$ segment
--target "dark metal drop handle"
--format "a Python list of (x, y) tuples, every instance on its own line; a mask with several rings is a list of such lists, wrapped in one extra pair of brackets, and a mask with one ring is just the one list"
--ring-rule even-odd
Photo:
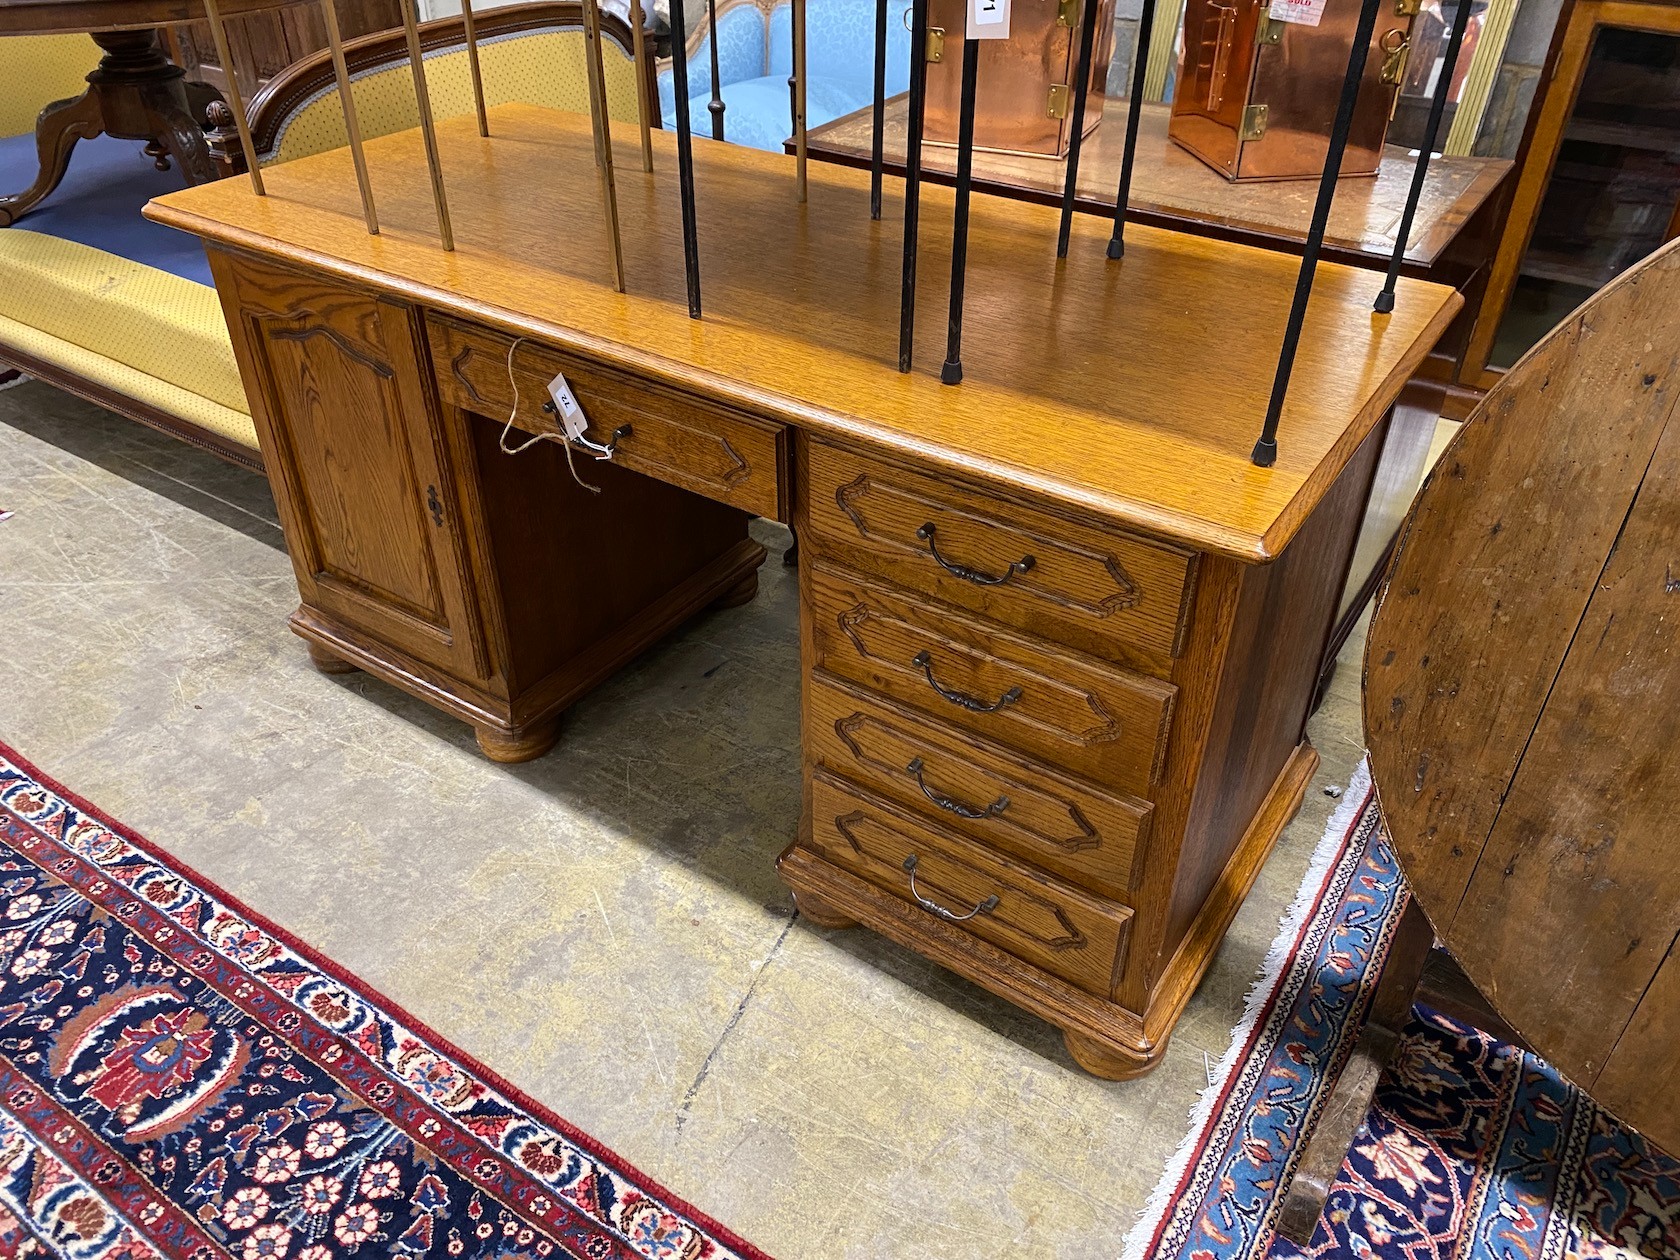
[[(605, 444), (595, 442), (585, 436), (567, 437), (569, 444), (592, 455), (598, 459), (611, 459), (615, 453), (619, 441), (632, 435), (632, 425), (625, 423), (614, 430), (611, 440)], [(557, 411), (552, 400), (542, 404), (541, 410), (552, 415)]]
[(1018, 701), (1024, 692), (1020, 686), (1011, 687), (995, 701), (987, 702), (966, 693), (944, 687), (934, 678), (931, 655), (924, 650), (914, 656), (911, 663), (921, 669), (933, 690), (949, 702), (974, 712), (983, 713), (997, 712)]
[(987, 807), (975, 807), (940, 794), (930, 788), (923, 777), (924, 763), (920, 757), (916, 757), (906, 766), (906, 771), (913, 776), (925, 797), (938, 808), (966, 819), (975, 820), (997, 817), (1011, 804), (1007, 795), (1001, 795)]
[(1030, 554), (1024, 555), (1020, 560), (1011, 562), (1002, 574), (991, 575), (961, 564), (950, 562), (940, 554), (935, 539), (935, 525), (931, 522), (923, 525), (916, 532), (916, 537), (927, 544), (933, 559), (947, 572), (961, 579), (977, 585), (993, 586), (1002, 584), (1017, 574), (1023, 574), (1031, 570), (1036, 564), (1035, 557)]
[(904, 860), (903, 869), (908, 873), (910, 891), (914, 900), (924, 908), (951, 922), (962, 922), (972, 919), (978, 915), (992, 911), (999, 904), (999, 898), (995, 894), (987, 897), (966, 913), (957, 913), (921, 895), (916, 888), (915, 874), (919, 859), (913, 852)]

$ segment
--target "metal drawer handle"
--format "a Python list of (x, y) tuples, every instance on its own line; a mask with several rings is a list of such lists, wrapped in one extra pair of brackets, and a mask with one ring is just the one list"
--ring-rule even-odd
[(978, 820), (1000, 816), (1010, 803), (1008, 795), (1000, 795), (991, 805), (981, 808), (965, 804), (950, 797), (939, 794), (929, 787), (923, 776), (924, 764), (922, 758), (916, 756), (906, 767), (907, 773), (913, 775), (924, 796), (932, 803), (941, 809), (966, 819)]
[(943, 698), (954, 704), (977, 713), (992, 713), (1000, 711), (1019, 700), (1023, 693), (1020, 686), (1011, 687), (995, 701), (987, 702), (966, 693), (944, 687), (934, 678), (931, 655), (924, 649), (913, 657), (911, 663), (922, 670), (930, 686)]
[[(619, 426), (613, 433), (611, 440), (605, 444), (597, 443), (581, 434), (567, 439), (569, 443), (599, 459), (612, 459), (619, 441), (630, 436), (632, 432), (632, 426), (627, 423)], [(541, 410), (553, 416), (557, 410), (551, 399), (541, 405)]]
[(908, 874), (910, 891), (914, 900), (924, 908), (951, 922), (961, 922), (969, 920), (982, 913), (990, 912), (998, 906), (999, 899), (995, 894), (987, 897), (966, 913), (958, 914), (921, 895), (916, 889), (915, 874), (918, 863), (918, 856), (912, 852), (904, 861), (903, 868)]
[(1002, 574), (994, 576), (963, 565), (948, 561), (940, 554), (935, 539), (935, 525), (929, 521), (916, 530), (916, 537), (926, 543), (933, 558), (944, 570), (961, 579), (977, 585), (988, 586), (1000, 585), (1016, 574), (1023, 574), (1031, 570), (1036, 562), (1034, 555), (1026, 554), (1018, 561), (1011, 562)]

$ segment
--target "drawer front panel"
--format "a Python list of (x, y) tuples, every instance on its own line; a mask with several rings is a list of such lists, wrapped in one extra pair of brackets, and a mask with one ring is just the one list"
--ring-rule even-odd
[(1081, 892), (1026, 867), (1003, 859), (960, 837), (924, 825), (911, 816), (818, 771), (813, 780), (812, 847), (827, 860), (1005, 950), (1092, 993), (1107, 998), (1128, 933), (1131, 911)]
[(1129, 794), (1145, 797), (1155, 781), (1164, 752), (1176, 689), (1171, 684), (1054, 650), (930, 608), (876, 586), (813, 564), (809, 575), (815, 665), (964, 728), (970, 729)]
[[(515, 351), (513, 375), (518, 384), (516, 428), (527, 434), (560, 434), (558, 419), (542, 410), (548, 381), (563, 371), (590, 424), (584, 437), (597, 444), (614, 443), (616, 464), (772, 519), (786, 519), (787, 445), (785, 428), (525, 341)], [(441, 395), (447, 402), (501, 422), (516, 408), (507, 364), (513, 338), (432, 316), (427, 320), (435, 371)], [(579, 451), (579, 471), (587, 481), (590, 456)]]
[(812, 442), (808, 454), (810, 530), (844, 549), (850, 559), (908, 589), (925, 591), (998, 620), (1164, 676), (1179, 649), (1188, 622), (1194, 573), (1194, 555), (1116, 533), (1088, 528)]
[(807, 702), (813, 751), (820, 762), (870, 789), (995, 849), (1005, 851), (1105, 896), (1129, 900), (1137, 852), (1147, 835), (1152, 809), (1147, 802), (1117, 799), (1077, 783), (1038, 764), (976, 741), (971, 736), (873, 701), (819, 674), (813, 680)]

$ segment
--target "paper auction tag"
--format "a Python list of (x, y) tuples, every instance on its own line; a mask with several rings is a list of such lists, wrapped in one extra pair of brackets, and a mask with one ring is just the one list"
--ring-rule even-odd
[(1011, 0), (969, 0), (966, 37), (977, 39), (1008, 39), (1010, 32)]
[(1314, 27), (1319, 25), (1325, 11), (1327, 0), (1271, 0), (1269, 11), (1270, 17), (1277, 20)]
[(563, 374), (559, 373), (547, 384), (547, 391), (560, 419), (564, 434), (569, 440), (582, 436), (589, 424), (581, 407)]

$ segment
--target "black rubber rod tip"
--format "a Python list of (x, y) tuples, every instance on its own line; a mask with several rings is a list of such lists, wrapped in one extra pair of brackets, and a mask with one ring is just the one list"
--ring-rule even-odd
[(1251, 456), (1251, 462), (1255, 465), (1261, 467), (1270, 467), (1276, 462), (1278, 448), (1275, 440), (1263, 437), (1257, 441)]
[(942, 365), (941, 374), (941, 380), (944, 385), (955, 385), (961, 383), (963, 376), (963, 368), (960, 360), (948, 360)]
[(1117, 260), (1122, 258), (1124, 254), (1124, 243), (1122, 239), (1116, 238), (1111, 238), (1107, 246), (1107, 257), (1111, 260)]
[(1391, 289), (1385, 288), (1377, 296), (1374, 303), (1374, 309), (1378, 314), (1391, 314), (1395, 306), (1395, 294)]

